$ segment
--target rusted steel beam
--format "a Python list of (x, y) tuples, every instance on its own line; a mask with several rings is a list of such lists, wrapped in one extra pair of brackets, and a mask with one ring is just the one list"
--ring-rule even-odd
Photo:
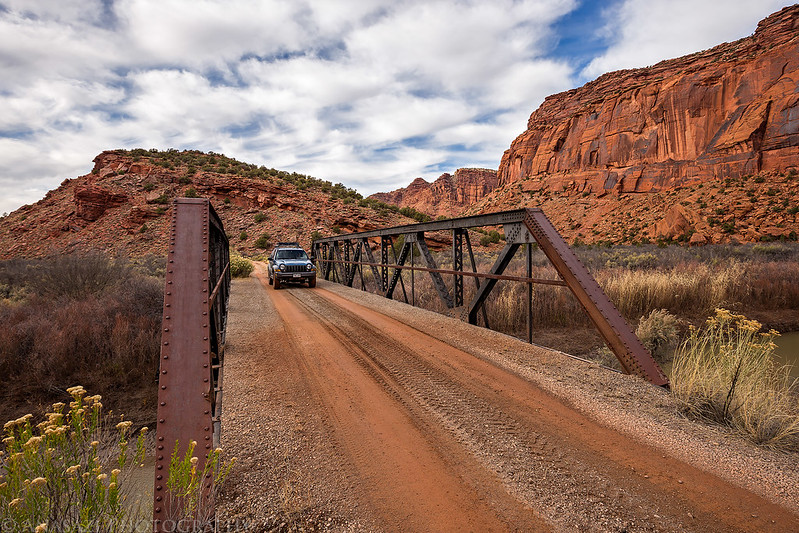
[(439, 296), (446, 307), (450, 310), (454, 306), (452, 297), (441, 275), (437, 270), (437, 265), (426, 244), (423, 231), (416, 234), (416, 245), (425, 261), (428, 267), (428, 271), (432, 277), (434, 285)]
[[(207, 199), (178, 198), (173, 205), (166, 278), (160, 360), (156, 438), (156, 456), (154, 486), (153, 529), (157, 533), (173, 530), (175, 523), (183, 514), (180, 501), (170, 497), (167, 487), (171, 456), (176, 445), (181, 456), (192, 440), (197, 443), (194, 453), (198, 458), (197, 470), (202, 471), (208, 454), (212, 451), (216, 429), (218, 434), (219, 424), (214, 421), (221, 409), (221, 362), (224, 350), (224, 338), (229, 290), (229, 266), (228, 243), (220, 221)], [(213, 515), (213, 477), (209, 475), (202, 483), (202, 503), (209, 516)]]
[[(498, 280), (494, 278), (487, 278), (480, 286), (476, 294), (469, 305), (468, 314), (468, 322), (475, 325), (477, 321), (477, 312), (483, 305), (486, 299)], [(507, 244), (500, 253), (490, 272), (493, 275), (501, 275), (510, 262), (520, 245), (516, 244)]]
[(570, 289), (586, 311), (607, 344), (617, 357), (627, 373), (635, 374), (657, 385), (668, 386), (668, 379), (626, 321), (582, 263), (559, 234), (543, 212), (530, 210), (525, 219), (525, 224), (559, 274), (567, 283)]
[[(393, 275), (388, 285), (385, 297), (390, 299), (393, 297), (393, 293), (398, 281), (402, 284), (401, 269), (406, 260), (411, 249), (411, 243), (407, 242), (404, 242), (398, 258), (396, 258), (396, 264), (391, 266), (395, 269)], [(407, 294), (405, 294), (405, 299), (407, 304)], [(402, 286), (404, 291), (404, 283)]]
[[(463, 271), (463, 234), (466, 231), (462, 229), (453, 229), (452, 234), (453, 243), (452, 250), (453, 271)], [(453, 274), (453, 306), (457, 308), (464, 304), (463, 295), (463, 274)]]
[(379, 292), (385, 292), (385, 287), (383, 286), (383, 282), (382, 277), (375, 262), (375, 260), (367, 239), (363, 239), (362, 245), (363, 243), (364, 252), (368, 260), (367, 266), (370, 266), (373, 276)]
[[(477, 279), (481, 278), (499, 280), (515, 281), (525, 283), (567, 287), (567, 283), (563, 280), (555, 279), (535, 278), (522, 276), (502, 275), (472, 271), (458, 271), (450, 269), (432, 268), (402, 265), (362, 262), (361, 265), (379, 267), (386, 266), (391, 268), (403, 270), (412, 270), (424, 272), (434, 272), (442, 274), (463, 276), (470, 277)], [(319, 260), (321, 263), (334, 261)]]

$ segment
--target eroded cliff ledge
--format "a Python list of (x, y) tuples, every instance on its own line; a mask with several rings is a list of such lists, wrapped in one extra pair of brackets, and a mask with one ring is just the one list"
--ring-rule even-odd
[(542, 177), (544, 188), (561, 193), (649, 192), (719, 178), (736, 178), (761, 171), (782, 171), (799, 165), (799, 4), (765, 18), (752, 36), (702, 52), (662, 62), (650, 67), (608, 73), (581, 87), (548, 97), (530, 118), (526, 129), (503, 155), (498, 174), (500, 186), (533, 177)]

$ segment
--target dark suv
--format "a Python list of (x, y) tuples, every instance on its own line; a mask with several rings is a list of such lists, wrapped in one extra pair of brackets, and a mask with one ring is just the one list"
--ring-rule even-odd
[(297, 242), (283, 242), (274, 247), (268, 258), (268, 284), (273, 284), (275, 289), (279, 289), (283, 283), (296, 282), (302, 283), (307, 282), (309, 287), (316, 287), (316, 269), (307, 254)]

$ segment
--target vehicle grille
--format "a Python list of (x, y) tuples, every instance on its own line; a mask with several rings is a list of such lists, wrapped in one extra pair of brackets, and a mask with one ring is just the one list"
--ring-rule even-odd
[(283, 272), (305, 272), (308, 270), (307, 269), (306, 265), (285, 265), (285, 271)]

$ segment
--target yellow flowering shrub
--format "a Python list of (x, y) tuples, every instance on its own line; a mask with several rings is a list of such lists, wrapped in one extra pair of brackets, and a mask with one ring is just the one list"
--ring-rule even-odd
[(673, 394), (688, 415), (729, 425), (759, 444), (784, 448), (799, 448), (799, 397), (796, 393), (797, 382), (791, 379), (789, 367), (777, 365), (773, 357), (774, 338), (780, 334), (773, 330), (761, 333), (761, 324), (742, 315), (736, 315), (725, 309), (716, 309), (715, 315), (708, 319), (704, 329), (691, 328), (690, 336), (675, 353), (671, 384)]
[[(4, 518), (2, 532), (56, 531), (61, 532), (96, 531), (130, 531), (133, 518), (122, 504), (124, 496), (119, 484), (119, 475), (127, 463), (127, 442), (131, 426), (129, 422), (118, 424), (114, 440), (108, 443), (116, 451), (118, 468), (107, 474), (100, 441), (109, 441), (103, 422), (101, 396), (87, 396), (83, 387), (73, 387), (67, 390), (73, 400), (65, 413), (65, 403), (53, 403), (53, 411), (45, 415), (45, 420), (34, 426), (30, 414), (4, 424), (4, 450), (0, 451), (0, 515)], [(145, 452), (143, 427), (136, 442), (135, 464), (140, 464)]]

